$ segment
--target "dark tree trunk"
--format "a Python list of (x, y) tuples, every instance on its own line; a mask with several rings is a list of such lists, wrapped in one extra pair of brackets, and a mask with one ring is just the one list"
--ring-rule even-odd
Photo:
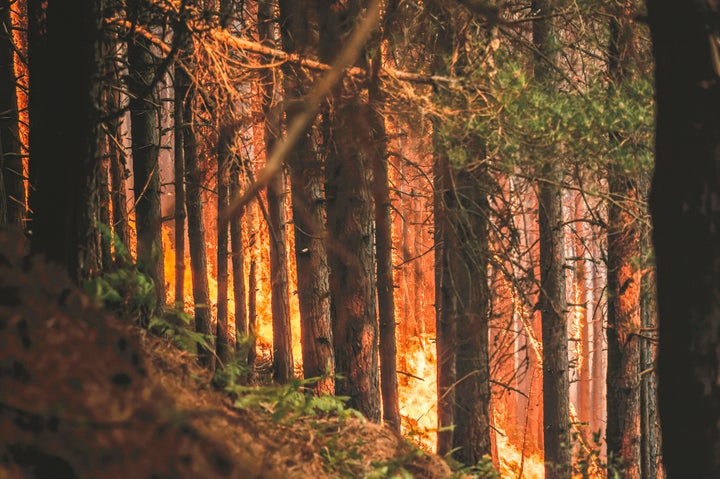
[(185, 175), (184, 136), (185, 127), (184, 122), (184, 111), (185, 97), (188, 92), (187, 85), (183, 85), (183, 73), (179, 65), (175, 65), (174, 106), (174, 184), (175, 194), (174, 217), (174, 240), (175, 262), (174, 268), (175, 280), (175, 289), (174, 293), (176, 307), (182, 309), (184, 305), (185, 291), (185, 265), (186, 221), (187, 217), (185, 204), (186, 200), (185, 189)]
[[(160, 175), (158, 163), (160, 144), (159, 105), (156, 89), (148, 93), (154, 78), (158, 64), (152, 52), (152, 42), (141, 35), (136, 35), (128, 41), (128, 86), (131, 97), (136, 99), (130, 110), (132, 146), (133, 170), (137, 240), (137, 260), (139, 268), (154, 281), (158, 308), (163, 308), (165, 303), (165, 290), (162, 239), (162, 224)], [(140, 20), (147, 15), (142, 12), (134, 12)]]
[[(105, 137), (102, 146), (102, 153), (100, 161), (98, 180), (99, 202), (99, 214), (98, 221), (103, 225), (110, 228), (111, 224), (111, 196), (109, 178), (109, 170), (112, 146), (110, 145), (109, 138)], [(101, 266), (104, 271), (108, 270), (113, 266), (112, 245), (112, 236), (98, 232), (101, 249)]]
[[(312, 135), (306, 134), (301, 137), (289, 157), (293, 215), (293, 223), (295, 227), (295, 253), (297, 269), (297, 290), (300, 312), (304, 378), (322, 378), (312, 387), (317, 394), (332, 394), (334, 390), (334, 357), (330, 309), (329, 272), (324, 239), (325, 235), (325, 203), (321, 160), (312, 145)], [(310, 27), (307, 14), (308, 4), (294, 0), (280, 0), (281, 28), (284, 50), (293, 53), (307, 53), (310, 48)], [(286, 101), (286, 121), (289, 125), (302, 107), (302, 97), (306, 94), (310, 79), (303, 76), (302, 70), (288, 63), (285, 68), (284, 92)]]
[(720, 94), (716, 10), (711, 10), (713, 3), (650, 0), (648, 4), (650, 27), (654, 46), (657, 111), (656, 134), (656, 162), (651, 198), (657, 270), (659, 329), (659, 403), (663, 436), (663, 458), (669, 478), (720, 478), (720, 351), (717, 344), (720, 325), (720, 203), (717, 199), (720, 194)]
[[(230, 240), (232, 253), (231, 260), (232, 264), (233, 290), (233, 296), (235, 304), (235, 312), (236, 346), (240, 340), (240, 337), (248, 334), (247, 315), (247, 298), (245, 286), (244, 254), (242, 238), (242, 220), (243, 214), (239, 214), (230, 221)], [(241, 194), (240, 181), (240, 159), (233, 155), (230, 167), (229, 187), (231, 198)]]
[[(607, 370), (607, 452), (622, 463), (624, 478), (640, 478), (641, 451), (640, 446), (640, 330), (641, 326), (640, 309), (641, 286), (640, 233), (637, 218), (639, 214), (638, 207), (640, 195), (637, 181), (632, 172), (626, 172), (622, 165), (611, 164), (608, 169), (608, 186), (610, 199), (608, 207), (607, 247), (608, 343)], [(626, 2), (623, 9), (619, 9), (610, 21), (610, 36), (608, 70), (613, 83), (610, 88), (620, 88), (623, 82), (631, 80), (631, 64), (634, 52), (631, 20), (624, 11), (629, 11), (632, 5)], [(617, 133), (611, 132), (611, 141), (619, 144), (624, 140)]]
[(228, 329), (228, 230), (229, 224), (222, 220), (222, 215), (229, 205), (229, 168), (232, 161), (232, 130), (222, 127), (219, 135), (217, 156), (218, 160), (217, 175), (217, 187), (218, 193), (217, 206), (217, 336), (216, 351), (218, 358), (223, 364), (227, 364), (232, 360), (233, 352), (231, 347)]
[(373, 192), (375, 208), (377, 271), (377, 291), (379, 330), (379, 344), (381, 375), (381, 386), (383, 409), (383, 420), (399, 434), (401, 423), (399, 405), (397, 367), (397, 348), (392, 253), (392, 224), (388, 169), (387, 138), (384, 118), (381, 111), (384, 105), (385, 99), (379, 80), (379, 74), (382, 64), (381, 47), (377, 45), (377, 50), (372, 65), (372, 74), (369, 93), (372, 135), (375, 141), (372, 160), (373, 176)]
[[(362, 412), (373, 422), (380, 422), (381, 410), (378, 365), (378, 329), (376, 309), (375, 258), (374, 249), (374, 204), (372, 194), (372, 138), (369, 103), (349, 87), (338, 87), (333, 96), (333, 107), (328, 113), (324, 131), (324, 142), (327, 146), (326, 181), (328, 240), (328, 257), (330, 268), (330, 285), (333, 313), (333, 336), (337, 374), (344, 378), (336, 380), (336, 394), (350, 397), (348, 405)], [(321, 56), (322, 61), (331, 61), (342, 43), (342, 36), (351, 30), (361, 10), (361, 2), (353, 0), (331, 9), (319, 9)], [(366, 67), (362, 59), (359, 66)]]
[[(32, 208), (31, 241), (33, 251), (44, 253), (48, 260), (64, 265), (74, 280), (79, 282), (98, 273), (100, 269), (100, 250), (96, 223), (98, 215), (98, 175), (101, 138), (100, 121), (102, 94), (100, 85), (97, 81), (102, 71), (102, 40), (101, 36), (103, 1), (80, 0), (70, 8), (60, 0), (28, 0), (29, 33), (29, 73), (33, 95), (30, 99), (30, 147), (32, 154), (30, 165), (31, 182), (34, 189), (30, 199)], [(62, 74), (58, 74), (58, 60), (62, 58)]]
[[(643, 339), (641, 343), (641, 435), (641, 479), (655, 479), (662, 477), (660, 428), (657, 405), (657, 370), (656, 366), (657, 348), (657, 335), (656, 288), (653, 272), (643, 274), (641, 282), (641, 298), (640, 302)], [(644, 259), (648, 258), (651, 246), (650, 241), (650, 231), (645, 227), (641, 233), (642, 248)], [(646, 260), (642, 266), (646, 270), (653, 267)]]
[(444, 456), (452, 450), (453, 442), (453, 433), (452, 426), (454, 422), (453, 409), (455, 401), (455, 390), (453, 386), (456, 380), (455, 361), (455, 322), (451, 316), (451, 307), (452, 279), (448, 265), (448, 254), (458, 246), (454, 244), (449, 228), (446, 209), (446, 193), (451, 185), (449, 161), (441, 146), (441, 142), (436, 141), (435, 147), (434, 186), (435, 193), (434, 208), (435, 277), (436, 291), (436, 325), (438, 416), (438, 454)]
[[(182, 53), (179, 58), (186, 68), (176, 70), (175, 87), (179, 96), (184, 99), (182, 109), (183, 127), (183, 146), (186, 174), (186, 200), (189, 246), (191, 263), (193, 296), (195, 307), (195, 319), (196, 331), (205, 335), (209, 339), (213, 337), (210, 309), (210, 299), (207, 272), (207, 255), (205, 245), (205, 229), (203, 221), (202, 178), (200, 163), (198, 156), (194, 127), (193, 101), (196, 93), (191, 76), (194, 71), (194, 47), (190, 32), (186, 24), (179, 24), (174, 33), (180, 36), (178, 40)], [(213, 350), (206, 350), (200, 346), (199, 354), (200, 362), (211, 370), (215, 369)]]
[[(570, 443), (568, 338), (566, 321), (565, 260), (562, 208), (562, 170), (559, 159), (549, 158), (541, 168), (541, 180), (538, 187), (540, 262), (540, 308), (542, 320), (543, 362), (543, 402), (545, 466), (546, 477), (561, 478), (570, 477), (571, 450)], [(539, 17), (533, 21), (533, 42), (537, 50), (534, 61), (535, 78), (549, 88), (554, 88), (554, 64), (557, 52), (552, 2), (548, 0), (533, 0), (532, 9)]]
[(454, 236), (452, 242), (456, 248), (446, 252), (451, 278), (449, 302), (443, 306), (451, 309), (452, 319), (456, 324), (454, 342), (456, 371), (453, 448), (457, 448), (455, 458), (463, 464), (474, 465), (486, 455), (491, 455), (490, 427), (490, 378), (488, 354), (488, 326), (490, 293), (487, 275), (488, 263), (488, 220), (487, 179), (483, 170), (455, 169), (451, 167), (451, 187), (445, 194), (448, 233)]
[(124, 246), (129, 249), (130, 243), (130, 235), (128, 218), (126, 181), (129, 174), (126, 163), (126, 155), (121, 135), (122, 118), (117, 115), (121, 108), (121, 101), (120, 90), (122, 86), (120, 67), (123, 59), (119, 58), (120, 46), (116, 35), (112, 35), (108, 40), (110, 58), (106, 58), (106, 69), (108, 81), (105, 93), (107, 113), (110, 119), (106, 123), (107, 130), (106, 139), (108, 146), (112, 213), (113, 233)]
[[(293, 362), (289, 302), (289, 294), (286, 245), (287, 241), (285, 204), (286, 192), (284, 171), (281, 169), (267, 184), (267, 201), (269, 216), (268, 226), (270, 239), (271, 304), (273, 328), (273, 369), (274, 379), (281, 384), (293, 377)], [(274, 107), (275, 95), (275, 82), (271, 70), (263, 70), (260, 77), (262, 110), (264, 118), (264, 139), (266, 160), (271, 155), (280, 132), (281, 124), (278, 109)], [(274, 1), (260, 1), (258, 5), (258, 32), (260, 40), (267, 46), (276, 46), (271, 23), (274, 17)]]
[(0, 224), (8, 224), (23, 229), (25, 212), (25, 190), (23, 182), (23, 169), (19, 131), (19, 122), (16, 77), (14, 68), (15, 54), (15, 47), (12, 36), (11, 11), (11, 0), (0, 0), (0, 183)]

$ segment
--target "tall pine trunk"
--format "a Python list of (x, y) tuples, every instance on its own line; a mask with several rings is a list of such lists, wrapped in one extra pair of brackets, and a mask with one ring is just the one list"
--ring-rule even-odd
[(669, 478), (701, 478), (720, 477), (720, 350), (717, 345), (720, 321), (720, 204), (717, 200), (720, 190), (720, 93), (716, 13), (714, 3), (649, 0), (649, 19), (656, 63), (655, 76), (657, 112), (655, 150), (656, 161), (650, 202), (654, 228), (653, 236), (656, 254), (659, 326), (659, 402), (662, 430), (663, 461)]
[(387, 136), (384, 117), (381, 110), (384, 106), (385, 98), (380, 82), (379, 73), (382, 66), (382, 45), (375, 45), (377, 51), (371, 63), (371, 81), (369, 86), (370, 118), (372, 133), (375, 143), (372, 151), (373, 191), (375, 209), (377, 272), (377, 293), (379, 328), (380, 376), (383, 408), (383, 419), (392, 429), (399, 433), (401, 424), (399, 405), (397, 367), (397, 348), (394, 291), (392, 252), (392, 227), (391, 206), (388, 171)]
[[(196, 92), (193, 82), (194, 62), (194, 46), (190, 31), (186, 23), (178, 23), (174, 33), (180, 37), (177, 41), (181, 49), (178, 59), (185, 67), (177, 69), (175, 82), (176, 94), (182, 98), (183, 149), (185, 162), (186, 200), (189, 245), (192, 274), (192, 284), (195, 314), (195, 323), (196, 331), (204, 335), (211, 341), (213, 333), (211, 322), (209, 289), (207, 273), (208, 269), (205, 242), (205, 227), (203, 221), (203, 208), (200, 161), (198, 155), (194, 127), (194, 99)], [(210, 369), (214, 369), (214, 360), (213, 349), (199, 348), (200, 363)]]
[[(330, 287), (333, 311), (333, 338), (337, 374), (343, 377), (336, 380), (336, 394), (349, 397), (348, 405), (362, 412), (373, 422), (380, 422), (381, 410), (378, 367), (378, 329), (376, 307), (374, 208), (372, 193), (372, 139), (369, 104), (353, 86), (343, 85), (335, 90), (324, 130), (324, 142), (327, 147), (326, 180), (328, 239), (328, 257), (330, 268)], [(333, 59), (343, 38), (351, 29), (361, 10), (361, 1), (352, 0), (332, 9), (319, 9), (321, 39), (321, 59), (327, 62)], [(366, 67), (365, 62), (361, 60), (358, 66)]]
[[(133, 102), (130, 110), (135, 208), (137, 239), (137, 261), (140, 269), (154, 280), (157, 304), (160, 309), (165, 305), (165, 292), (162, 238), (162, 218), (160, 198), (161, 193), (159, 165), (158, 164), (160, 145), (159, 105), (157, 91), (152, 85), (158, 64), (152, 50), (152, 42), (138, 33), (128, 40), (128, 89)], [(138, 21), (146, 20), (147, 13), (141, 10), (131, 12)]]
[(175, 194), (174, 217), (174, 240), (175, 262), (174, 266), (175, 286), (174, 294), (176, 307), (183, 309), (185, 294), (185, 279), (186, 221), (187, 217), (185, 203), (186, 199), (185, 187), (184, 124), (184, 107), (185, 97), (188, 92), (187, 86), (183, 84), (183, 73), (180, 65), (175, 64), (174, 105), (173, 117), (174, 121), (174, 186)]
[[(102, 70), (102, 40), (101, 36), (103, 1), (84, 0), (76, 2), (72, 9), (60, 0), (28, 0), (29, 29), (28, 34), (30, 87), (33, 93), (30, 99), (30, 148), (32, 152), (30, 163), (30, 177), (33, 188), (30, 200), (32, 210), (31, 245), (34, 252), (44, 253), (48, 260), (62, 264), (77, 283), (100, 272), (100, 249), (96, 224), (98, 212), (98, 173), (101, 138), (100, 119), (102, 92), (97, 80)], [(65, 70), (59, 75), (56, 69), (58, 58), (63, 58)]]
[[(312, 144), (313, 139), (310, 133), (301, 137), (289, 157), (293, 215), (293, 222), (295, 229), (295, 254), (297, 269), (297, 292), (299, 301), (304, 378), (321, 377), (319, 381), (312, 387), (317, 394), (332, 394), (334, 390), (334, 357), (330, 311), (329, 272), (324, 239), (325, 233), (325, 202), (321, 159)], [(310, 26), (307, 13), (309, 9), (307, 3), (294, 0), (280, 0), (280, 21), (284, 51), (291, 53), (310, 53)], [(286, 100), (285, 110), (287, 123), (291, 124), (303, 104), (302, 99), (307, 92), (311, 79), (303, 76), (302, 70), (287, 62), (284, 71), (284, 92)]]
[[(640, 445), (640, 332), (641, 324), (640, 309), (641, 287), (640, 233), (637, 219), (640, 194), (637, 179), (618, 162), (609, 164), (608, 173), (608, 187), (610, 199), (608, 207), (607, 285), (608, 305), (607, 339), (608, 343), (607, 372), (607, 441), (608, 455), (622, 462), (623, 476), (629, 479), (640, 477), (641, 452)], [(608, 69), (612, 81), (611, 88), (622, 89), (622, 83), (632, 79), (633, 39), (631, 20), (626, 16), (632, 2), (625, 2), (624, 8), (616, 11), (610, 22), (610, 39)], [(619, 144), (624, 140), (616, 132), (611, 132), (611, 140)]]
[[(293, 363), (289, 300), (289, 291), (286, 247), (287, 243), (285, 201), (286, 197), (285, 174), (282, 169), (269, 180), (267, 187), (267, 201), (269, 217), (268, 225), (270, 240), (271, 305), (273, 332), (273, 376), (278, 383), (286, 383), (293, 375)], [(272, 73), (269, 69), (261, 71), (260, 80), (261, 84), (260, 91), (264, 121), (263, 129), (266, 159), (270, 157), (280, 134), (281, 124), (278, 108), (274, 105), (276, 84)], [(258, 6), (258, 33), (261, 42), (267, 46), (275, 46), (273, 28), (274, 9), (275, 3), (268, 0), (260, 0)]]
[[(570, 478), (571, 449), (570, 440), (568, 342), (566, 312), (567, 303), (565, 287), (565, 249), (564, 244), (561, 183), (563, 179), (560, 158), (541, 158), (542, 165), (540, 169), (541, 180), (538, 186), (540, 265), (540, 308), (542, 320), (543, 360), (543, 409), (545, 464), (545, 477)], [(533, 22), (533, 42), (536, 48), (534, 71), (536, 80), (550, 88), (554, 88), (554, 64), (557, 52), (552, 3), (548, 0), (533, 0), (532, 10), (538, 17)]]

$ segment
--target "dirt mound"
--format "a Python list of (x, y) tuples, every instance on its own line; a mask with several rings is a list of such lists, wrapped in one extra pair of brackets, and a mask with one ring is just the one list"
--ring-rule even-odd
[(61, 269), (29, 256), (24, 238), (18, 233), (0, 229), (0, 477), (19, 478), (229, 478), (386, 477), (403, 470), (418, 478), (448, 477), (450, 471), (439, 458), (421, 452), (387, 429), (353, 417), (339, 421), (337, 417), (300, 417), (288, 423), (274, 421), (269, 411), (234, 408), (227, 394), (212, 388), (209, 375), (195, 364), (194, 358), (165, 341), (120, 321), (96, 307), (75, 288)]

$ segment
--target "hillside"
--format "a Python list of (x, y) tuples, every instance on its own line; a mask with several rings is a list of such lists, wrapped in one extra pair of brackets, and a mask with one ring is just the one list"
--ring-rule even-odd
[(94, 306), (69, 280), (59, 268), (29, 256), (25, 239), (14, 231), (0, 230), (0, 478), (250, 478), (401, 477), (438, 478), (450, 476), (450, 471), (440, 458), (422, 452), (389, 430), (344, 412), (340, 414), (316, 413), (272, 418), (273, 406), (260, 401), (238, 409), (227, 392), (214, 388), (209, 374), (197, 366), (192, 356), (165, 340), (120, 320)]

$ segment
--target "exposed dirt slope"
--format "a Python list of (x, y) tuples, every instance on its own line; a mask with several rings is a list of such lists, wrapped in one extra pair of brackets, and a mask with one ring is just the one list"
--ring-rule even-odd
[(439, 458), (421, 453), (385, 428), (352, 417), (340, 423), (336, 418), (301, 418), (286, 424), (275, 422), (267, 411), (234, 409), (228, 395), (211, 387), (209, 375), (197, 366), (193, 358), (165, 341), (121, 322), (95, 307), (74, 287), (60, 269), (28, 256), (24, 239), (17, 233), (0, 229), (0, 478), (209, 478), (265, 478), (386, 477), (400, 466), (417, 478), (437, 478), (449, 476), (449, 470)]

